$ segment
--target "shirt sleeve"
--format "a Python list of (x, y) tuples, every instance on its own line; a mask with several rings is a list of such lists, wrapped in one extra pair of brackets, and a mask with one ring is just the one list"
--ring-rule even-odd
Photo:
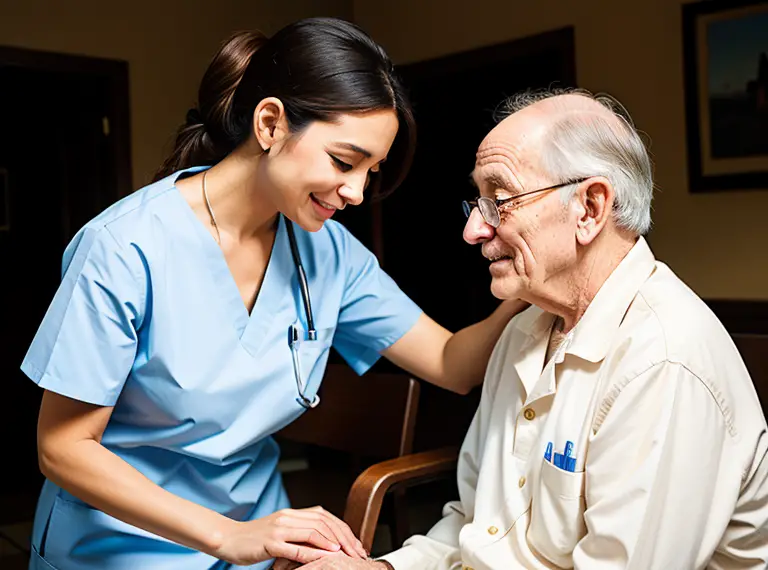
[(145, 290), (138, 284), (142, 274), (138, 253), (131, 248), (122, 248), (107, 228), (95, 228), (85, 227), (65, 250), (62, 280), (21, 366), (22, 371), (41, 387), (77, 400), (98, 405), (111, 406), (115, 404), (133, 365), (137, 348), (137, 330), (140, 325)]
[(368, 370), (380, 357), (380, 352), (389, 347), (405, 334), (416, 322), (422, 311), (396, 284), (381, 268), (375, 256), (347, 231), (343, 230), (342, 236), (346, 263), (345, 286), (333, 345), (353, 369), (361, 374)]
[(665, 362), (654, 366), (622, 387), (590, 444), (586, 468), (586, 510), (584, 516), (587, 532), (574, 549), (574, 570), (660, 570), (704, 567), (714, 551), (728, 522), (741, 483), (740, 472), (726, 418), (713, 395), (702, 380), (680, 364)]

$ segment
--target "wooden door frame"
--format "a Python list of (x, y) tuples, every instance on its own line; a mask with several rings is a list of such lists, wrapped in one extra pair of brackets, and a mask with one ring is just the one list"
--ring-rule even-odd
[(0, 46), (0, 67), (8, 67), (12, 66), (51, 72), (83, 74), (108, 80), (109, 90), (109, 100), (110, 146), (116, 170), (116, 181), (115, 194), (106, 197), (110, 203), (133, 192), (131, 160), (130, 106), (129, 97), (129, 74), (128, 65), (126, 61), (42, 51), (16, 47)]

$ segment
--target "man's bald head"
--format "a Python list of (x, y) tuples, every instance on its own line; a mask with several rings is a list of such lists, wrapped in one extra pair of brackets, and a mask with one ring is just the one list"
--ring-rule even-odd
[(592, 176), (604, 176), (610, 180), (616, 191), (614, 214), (617, 225), (639, 235), (647, 233), (651, 225), (650, 210), (653, 187), (651, 165), (647, 151), (635, 128), (629, 115), (619, 102), (607, 95), (596, 96), (584, 90), (552, 90), (537, 92), (526, 92), (512, 97), (503, 103), (497, 113), (498, 124), (485, 139), (478, 150), (478, 165), (500, 145), (515, 144), (517, 156), (544, 172), (555, 182), (564, 182)]

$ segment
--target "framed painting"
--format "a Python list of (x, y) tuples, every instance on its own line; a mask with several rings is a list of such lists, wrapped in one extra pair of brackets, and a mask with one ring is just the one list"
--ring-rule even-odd
[(743, 189), (768, 189), (768, 1), (742, 0), (711, 0), (683, 6), (683, 45), (689, 177), (691, 193)]

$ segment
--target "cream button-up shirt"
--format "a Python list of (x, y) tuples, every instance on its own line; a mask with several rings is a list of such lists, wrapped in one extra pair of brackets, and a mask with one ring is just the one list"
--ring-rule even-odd
[[(768, 565), (768, 428), (752, 382), (729, 335), (703, 302), (662, 263), (656, 261), (642, 237), (604, 284), (580, 321), (547, 362), (546, 354), (554, 317), (533, 306), (512, 320), (499, 341), (488, 365), (481, 401), (462, 448), (458, 468), (459, 501), (446, 504), (443, 517), (426, 536), (413, 536), (401, 549), (383, 557), (397, 570), (492, 570), (537, 569), (621, 570), (766, 569)], [(571, 461), (554, 465), (554, 453), (563, 454), (567, 441), (572, 443)], [(545, 458), (551, 441), (552, 459)]]

